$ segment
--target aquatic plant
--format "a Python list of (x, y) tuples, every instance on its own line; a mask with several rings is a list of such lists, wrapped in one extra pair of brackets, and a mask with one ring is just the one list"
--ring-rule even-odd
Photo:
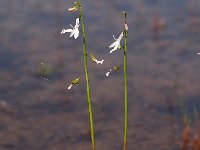
[(36, 71), (35, 75), (41, 78), (42, 79), (47, 80), (45, 81), (50, 81), (48, 78), (53, 76), (54, 72), (54, 70), (52, 66), (50, 64), (42, 62), (40, 66), (39, 65)]
[[(61, 32), (61, 34), (63, 34), (67, 32), (70, 32), (70, 37), (74, 36), (74, 37), (76, 40), (79, 36), (79, 29), (80, 23), (81, 21), (82, 33), (81, 31), (83, 38), (83, 53), (84, 65), (85, 75), (86, 85), (87, 97), (88, 107), (89, 115), (90, 125), (90, 129), (92, 145), (92, 150), (95, 150), (95, 143), (94, 126), (93, 115), (92, 108), (90, 92), (89, 75), (88, 71), (87, 58), (87, 54), (86, 39), (86, 35), (84, 22), (82, 6), (80, 1), (78, 2), (74, 2), (74, 6), (72, 7), (67, 10), (71, 12), (76, 11), (79, 9), (80, 15), (77, 19), (76, 17), (76, 22), (75, 26), (69, 25), (73, 28), (71, 29), (63, 29)], [(69, 89), (71, 89), (71, 86), (75, 84), (72, 82), (68, 88)], [(79, 83), (80, 78), (76, 78), (79, 80), (72, 80), (74, 81), (78, 81)]]
[[(127, 17), (127, 13), (125, 12), (123, 12), (124, 16), (124, 31), (122, 32), (121, 33), (117, 39), (116, 40), (113, 34), (113, 36), (115, 40), (109, 47), (110, 48), (114, 48), (109, 52), (111, 53), (119, 49), (123, 48), (124, 58), (123, 66), (124, 72), (124, 137), (123, 146), (123, 150), (126, 150), (127, 148), (127, 141), (128, 119), (128, 90), (127, 73), (127, 50), (128, 34), (128, 30)], [(106, 76), (110, 76), (108, 75), (113, 71), (120, 69), (115, 67), (114, 68), (109, 70), (106, 74)], [(124, 44), (125, 45), (121, 46), (120, 42), (122, 39), (124, 35)]]
[[(180, 82), (178, 85), (174, 85), (173, 89), (172, 89), (170, 98), (167, 100), (169, 107), (169, 112), (173, 118), (174, 112), (173, 99), (171, 99), (176, 97), (174, 96), (178, 94), (178, 96), (180, 103), (180, 117), (179, 117), (181, 120), (177, 122), (180, 124), (180, 136), (178, 137), (173, 138), (173, 143), (171, 144), (178, 144), (179, 149), (182, 150), (199, 150), (200, 148), (200, 138), (199, 113), (197, 108), (195, 104), (193, 102), (193, 114), (191, 114), (188, 108), (188, 103), (187, 103), (183, 94), (183, 86)], [(176, 129), (173, 127), (172, 130), (173, 133), (177, 133), (177, 128), (178, 130), (177, 126)], [(174, 126), (175, 124), (175, 122), (174, 121), (173, 125)], [(196, 128), (195, 126), (196, 124)]]
[[(80, 14), (80, 15), (77, 19), (76, 17), (76, 22), (75, 26), (69, 25), (73, 28), (65, 29), (61, 30), (61, 34), (70, 33), (69, 37), (74, 37), (75, 40), (79, 37), (79, 28), (80, 24), (82, 28), (81, 34), (82, 32), (83, 40), (83, 50), (84, 68), (85, 72), (86, 88), (87, 92), (88, 108), (90, 124), (90, 129), (92, 145), (92, 149), (95, 150), (95, 142), (94, 125), (92, 108), (90, 92), (89, 75), (88, 71), (87, 58), (88, 54), (87, 50), (86, 35), (84, 22), (82, 6), (80, 1), (76, 2), (74, 2), (74, 6), (73, 7), (68, 9), (68, 11), (73, 12), (79, 10)], [(123, 48), (124, 58), (123, 69), (124, 67), (124, 135), (123, 146), (123, 150), (126, 150), (127, 140), (128, 119), (128, 93), (127, 72), (127, 50), (128, 32), (127, 17), (127, 13), (123, 11), (124, 17), (124, 29), (121, 33), (117, 39), (113, 36), (115, 41), (108, 47), (111, 48), (110, 53), (111, 53), (119, 49)], [(97, 64), (103, 64), (104, 60), (103, 59), (99, 61), (92, 53), (89, 53), (90, 55), (91, 60)], [(73, 85), (75, 85), (80, 81), (79, 77), (72, 80), (70, 86), (69, 84), (68, 89), (71, 89)], [(120, 69), (119, 68), (118, 66), (115, 66), (106, 73), (106, 76), (109, 76), (111, 72), (114, 72)], [(124, 44), (122, 47), (120, 43), (123, 37), (124, 35)]]
[(92, 106), (90, 97), (90, 93), (89, 78), (88, 72), (87, 59), (86, 41), (85, 25), (84, 24), (83, 13), (82, 9), (81, 4), (82, 3), (78, 2), (78, 5), (80, 9), (80, 16), (82, 29), (83, 41), (83, 51), (84, 63), (85, 75), (86, 79), (87, 95), (88, 103), (88, 107), (90, 122), (90, 129), (91, 135), (92, 145), (92, 149), (95, 150), (95, 140), (94, 125), (93, 117)]
[(127, 74), (127, 49), (128, 35), (128, 31), (127, 18), (127, 14), (128, 13), (124, 12), (124, 36), (125, 34), (124, 43), (124, 143), (123, 150), (126, 150), (127, 141), (127, 137), (128, 121), (128, 89)]

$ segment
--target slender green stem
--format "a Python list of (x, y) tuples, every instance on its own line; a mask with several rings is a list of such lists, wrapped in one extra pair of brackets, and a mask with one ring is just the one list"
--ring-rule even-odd
[(127, 144), (127, 137), (128, 121), (128, 90), (127, 75), (127, 47), (128, 37), (127, 24), (126, 15), (127, 15), (124, 11), (124, 19), (125, 17), (124, 26), (124, 36), (125, 34), (124, 43), (124, 141), (123, 150), (126, 150)]
[(80, 3), (80, 18), (82, 27), (83, 41), (83, 52), (84, 62), (84, 66), (86, 81), (87, 92), (88, 108), (89, 113), (90, 125), (91, 138), (92, 142), (92, 150), (95, 150), (95, 144), (94, 129), (93, 115), (92, 110), (92, 106), (90, 96), (90, 92), (89, 77), (88, 73), (87, 58), (86, 42), (86, 36), (84, 22), (82, 8)]

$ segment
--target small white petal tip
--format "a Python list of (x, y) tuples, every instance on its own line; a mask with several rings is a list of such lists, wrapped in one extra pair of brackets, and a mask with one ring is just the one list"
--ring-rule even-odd
[(111, 71), (112, 72), (111, 68), (106, 74), (107, 77), (110, 76)]
[(110, 74), (110, 72), (107, 72), (106, 74), (107, 78)]
[(93, 61), (97, 64), (103, 64), (104, 60), (102, 59), (101, 61), (95, 60)]
[(64, 28), (61, 32), (61, 34), (64, 34), (66, 31)]
[(68, 90), (70, 90), (72, 88), (73, 84), (71, 84), (68, 86)]
[(198, 52), (197, 55), (200, 55), (200, 52)]
[(115, 51), (118, 49), (112, 49), (110, 52), (110, 54)]

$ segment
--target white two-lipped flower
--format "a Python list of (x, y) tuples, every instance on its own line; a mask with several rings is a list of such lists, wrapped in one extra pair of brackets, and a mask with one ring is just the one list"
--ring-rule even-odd
[(120, 49), (120, 42), (123, 36), (123, 31), (118, 38), (119, 39), (115, 39), (114, 34), (113, 36), (115, 40), (116, 41), (112, 43), (109, 47), (110, 48), (114, 48), (109, 52), (112, 53), (113, 51), (117, 51), (115, 50)]
[(75, 36), (73, 37), (76, 39), (77, 39), (79, 35), (79, 29), (78, 29), (80, 25), (79, 21), (79, 17), (78, 19), (77, 17), (75, 26), (70, 25), (72, 24), (69, 25), (73, 28), (71, 29), (63, 29), (61, 32), (61, 34), (63, 34), (67, 32), (71, 32), (69, 37)]

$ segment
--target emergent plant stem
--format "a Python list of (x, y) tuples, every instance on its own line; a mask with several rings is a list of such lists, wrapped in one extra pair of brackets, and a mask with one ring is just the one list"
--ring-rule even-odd
[(126, 24), (127, 26), (126, 13), (124, 12), (124, 36), (125, 34), (124, 43), (124, 139), (123, 150), (126, 150), (127, 144), (127, 137), (128, 121), (128, 90), (127, 75), (127, 48), (128, 36), (128, 32), (125, 26)]
[(89, 77), (88, 71), (87, 58), (86, 40), (86, 36), (84, 22), (82, 8), (80, 3), (80, 18), (82, 27), (83, 43), (83, 49), (84, 65), (85, 74), (86, 82), (87, 95), (88, 105), (89, 116), (90, 124), (91, 139), (92, 141), (92, 150), (95, 150), (95, 143), (94, 128), (93, 115), (92, 108), (90, 92)]

